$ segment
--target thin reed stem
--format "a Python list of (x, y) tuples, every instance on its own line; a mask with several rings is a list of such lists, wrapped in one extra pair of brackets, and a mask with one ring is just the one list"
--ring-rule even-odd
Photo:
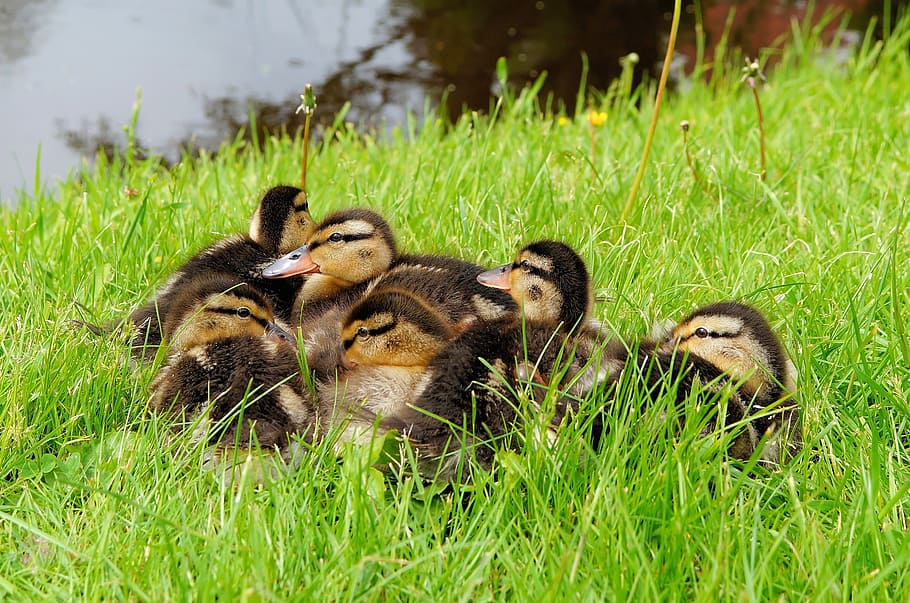
[(639, 167), (620, 217), (620, 223), (625, 222), (631, 210), (643, 177), (653, 139), (656, 129), (664, 89), (665, 89), (676, 41), (681, 10), (681, 0), (675, 0), (673, 18), (667, 49), (655, 98), (655, 102), (652, 117)]

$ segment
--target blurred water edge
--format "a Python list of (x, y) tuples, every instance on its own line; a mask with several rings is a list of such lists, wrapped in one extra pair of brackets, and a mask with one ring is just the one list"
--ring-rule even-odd
[[(142, 89), (142, 105), (136, 132), (140, 146), (172, 163), (183, 149), (214, 149), (248, 125), (251, 111), (260, 131), (298, 128), (301, 121), (294, 113), (302, 86), (312, 82), (320, 100), (317, 121), (328, 122), (347, 100), (352, 101), (348, 120), (380, 128), (404, 122), (407, 111), (421, 112), (427, 98), (432, 104), (445, 97), (447, 114), (458, 115), (464, 107), (485, 110), (494, 89), (496, 59), (508, 57), (511, 81), (518, 86), (547, 70), (545, 92), (572, 105), (579, 82), (582, 51), (589, 57), (589, 85), (603, 90), (619, 72), (619, 58), (633, 51), (639, 54), (638, 74), (659, 69), (673, 0), (498, 0), (366, 0), (258, 2), (251, 0), (212, 0), (192, 3), (164, 0), (151, 4), (137, 0), (0, 0), (0, 199), (12, 205), (19, 190), (32, 191), (39, 145), (41, 181), (52, 183), (100, 152), (110, 155), (122, 150), (136, 91)], [(793, 19), (803, 20), (812, 5), (802, 2), (752, 0), (744, 2), (700, 2), (708, 49), (721, 37), (732, 6), (736, 8), (730, 41), (753, 55), (788, 31)], [(845, 0), (813, 3), (815, 16), (830, 8), (852, 12), (851, 27), (861, 30), (872, 16), (881, 14), (885, 1)], [(694, 16), (696, 4), (686, 4), (677, 64), (681, 75), (695, 62)]]

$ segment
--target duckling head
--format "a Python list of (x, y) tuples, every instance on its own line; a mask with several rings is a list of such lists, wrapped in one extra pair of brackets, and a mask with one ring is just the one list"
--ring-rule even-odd
[(262, 275), (266, 278), (284, 278), (300, 274), (322, 274), (345, 286), (365, 282), (387, 270), (398, 256), (397, 247), (389, 224), (378, 214), (366, 209), (352, 209), (334, 213), (320, 223), (304, 245), (287, 254), (263, 270)]
[(349, 369), (358, 366), (377, 366), (425, 367), (445, 345), (455, 337), (455, 331), (440, 314), (418, 296), (402, 289), (391, 288), (376, 290), (364, 298), (350, 310), (343, 324), (341, 340), (343, 348), (342, 365)]
[(568, 245), (555, 241), (539, 241), (527, 245), (520, 250), (513, 262), (481, 273), (477, 278), (481, 284), (508, 291), (521, 307), (526, 318), (531, 321), (562, 323), (570, 329), (589, 315), (593, 302), (593, 291), (587, 269), (581, 257)]
[(763, 315), (750, 305), (729, 301), (714, 304), (698, 309), (677, 325), (662, 344), (665, 350), (674, 348), (697, 356), (709, 362), (735, 380), (743, 381), (743, 388), (754, 395), (778, 398), (783, 394), (783, 390), (793, 391), (795, 380), (794, 369), (779, 340)]
[(196, 346), (231, 337), (262, 337), (279, 345), (289, 345), (296, 347), (296, 339), (275, 322), (271, 301), (257, 289), (245, 283), (238, 283), (230, 276), (213, 275), (201, 283), (195, 290), (181, 301), (185, 306), (178, 326), (173, 330), (171, 350), (181, 352)]
[(307, 195), (305, 191), (292, 186), (276, 186), (265, 192), (251, 220), (249, 236), (270, 253), (276, 255), (285, 254), (305, 243), (311, 235), (316, 225), (309, 212)]

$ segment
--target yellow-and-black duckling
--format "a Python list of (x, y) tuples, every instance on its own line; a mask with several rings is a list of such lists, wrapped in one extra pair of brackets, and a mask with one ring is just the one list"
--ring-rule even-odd
[[(562, 367), (573, 377), (572, 394), (583, 397), (602, 375), (597, 364), (589, 362), (601, 346), (603, 339), (600, 323), (591, 316), (594, 297), (590, 275), (583, 260), (574, 249), (560, 241), (544, 240), (528, 244), (519, 250), (513, 262), (486, 271), (478, 276), (478, 282), (508, 292), (519, 305), (525, 324), (524, 333), (527, 361), (535, 361), (535, 367), (528, 366), (527, 362), (518, 363), (518, 375), (523, 379), (534, 377), (539, 384), (548, 384), (548, 379), (543, 376), (558, 368), (557, 364), (566, 362), (569, 358), (564, 354), (566, 342), (573, 353), (570, 362)], [(569, 338), (553, 345), (551, 341), (557, 333)]]
[(388, 287), (399, 287), (410, 291), (438, 310), (455, 330), (462, 330), (477, 320), (493, 318), (514, 313), (517, 307), (510, 295), (482, 286), (476, 279), (483, 268), (457, 258), (429, 255), (400, 255), (390, 226), (380, 214), (366, 209), (350, 209), (334, 213), (318, 225), (306, 245), (283, 257), (262, 272), (264, 277), (277, 279), (303, 274), (307, 276), (295, 305), (294, 316), (302, 331), (309, 365), (318, 374), (328, 374), (336, 366), (340, 351), (337, 345), (341, 321), (351, 306), (372, 290)]
[(341, 329), (342, 351), (337, 379), (333, 377), (317, 380), (321, 424), (342, 427), (341, 439), (359, 441), (386, 425), (376, 420), (399, 415), (413, 399), (423, 380), (428, 366), (433, 359), (455, 336), (455, 332), (446, 317), (420, 297), (409, 291), (395, 287), (386, 287), (373, 290), (354, 305), (344, 319)]
[(559, 241), (544, 240), (531, 243), (519, 250), (513, 262), (482, 272), (477, 278), (480, 283), (486, 286), (506, 291), (514, 298), (521, 308), (526, 320), (536, 322), (562, 323), (566, 328), (572, 328), (590, 317), (593, 301), (593, 289), (588, 272), (583, 260), (573, 248)]
[[(594, 356), (603, 338), (591, 320), (592, 289), (587, 269), (578, 254), (567, 245), (553, 241), (541, 241), (522, 248), (513, 263), (482, 273), (478, 278), (481, 283), (508, 291), (522, 308), (522, 315), (479, 322), (466, 330), (440, 352), (429, 365), (427, 376), (411, 407), (387, 422), (408, 437), (426, 458), (440, 459), (437, 477), (450, 478), (460, 462), (464, 448), (472, 447), (478, 461), (488, 465), (496, 448), (515, 446), (512, 436), (521, 418), (517, 390), (530, 380), (546, 387), (556, 381), (568, 391), (559, 400), (550, 424), (558, 425), (592, 386), (604, 377)], [(532, 401), (538, 403), (542, 396), (532, 394)]]
[(245, 448), (254, 441), (265, 447), (277, 448), (286, 453), (292, 433), (311, 438), (315, 431), (317, 417), (315, 403), (308, 393), (300, 373), (294, 338), (275, 322), (271, 302), (260, 290), (223, 273), (211, 273), (194, 279), (192, 286), (182, 287), (172, 313), (178, 324), (170, 330), (169, 355), (150, 385), (150, 407), (152, 411), (176, 416), (181, 426), (191, 425), (201, 417), (201, 427), (208, 428), (209, 443), (225, 448), (235, 444)]
[(223, 239), (195, 254), (176, 271), (150, 301), (133, 312), (128, 320), (137, 328), (131, 342), (134, 357), (152, 358), (164, 336), (163, 325), (168, 319), (174, 300), (183, 288), (194, 287), (194, 280), (212, 272), (222, 272), (255, 286), (267, 296), (273, 305), (278, 320), (289, 323), (293, 302), (302, 283), (301, 277), (280, 281), (266, 279), (261, 276), (262, 269), (280, 256), (296, 248), (307, 240), (314, 226), (309, 210), (306, 193), (293, 186), (277, 186), (268, 190), (262, 198), (251, 220), (249, 233), (236, 235)]
[(677, 403), (681, 405), (694, 388), (716, 398), (725, 387), (729, 395), (724, 416), (708, 422), (706, 432), (713, 430), (720, 420), (724, 425), (743, 424), (742, 431), (731, 444), (728, 454), (739, 459), (749, 459), (761, 444), (760, 459), (774, 464), (796, 453), (801, 446), (798, 405), (795, 398), (796, 370), (780, 341), (764, 316), (756, 308), (734, 301), (726, 301), (709, 305), (696, 310), (679, 323), (664, 337), (656, 341), (645, 340), (639, 344), (633, 356), (625, 345), (616, 340), (603, 355), (603, 361), (610, 373), (607, 382), (618, 382), (624, 372), (634, 368), (634, 378), (645, 385), (649, 396), (658, 398), (671, 386), (675, 387)]

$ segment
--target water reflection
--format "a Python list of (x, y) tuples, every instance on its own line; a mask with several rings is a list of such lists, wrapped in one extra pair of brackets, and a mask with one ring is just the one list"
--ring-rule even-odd
[[(618, 58), (634, 50), (640, 55), (639, 73), (658, 68), (673, 0), (345, 0), (335, 3), (306, 0), (264, 3), (253, 0), (213, 0), (205, 4), (162, 0), (153, 5), (137, 0), (97, 0), (87, 4), (72, 0), (0, 0), (0, 133), (0, 195), (9, 200), (14, 188), (32, 180), (36, 149), (41, 145), (42, 177), (58, 178), (97, 149), (112, 155), (122, 146), (136, 88), (143, 89), (143, 104), (137, 136), (150, 151), (176, 161), (181, 147), (214, 149), (248, 123), (251, 107), (261, 131), (299, 127), (294, 111), (302, 85), (311, 81), (319, 97), (318, 121), (328, 122), (345, 101), (353, 103), (348, 119), (377, 125), (403, 122), (407, 110), (422, 110), (425, 98), (445, 98), (449, 115), (459, 114), (463, 106), (486, 109), (494, 83), (493, 68), (499, 56), (508, 57), (512, 81), (518, 86), (547, 70), (546, 91), (573, 104), (581, 72), (581, 51), (586, 52), (590, 64), (589, 83), (602, 89), (619, 74)], [(722, 37), (731, 5), (737, 5), (730, 39), (750, 55), (771, 44), (809, 9), (805, 2), (751, 0), (746, 2), (701, 2), (705, 35), (710, 48)], [(856, 26), (862, 28), (871, 14), (881, 13), (883, 0), (846, 0), (815, 3), (817, 15), (823, 7), (838, 6), (857, 12)], [(691, 67), (695, 56), (694, 6), (688, 5), (678, 49)]]
[(33, 39), (40, 22), (40, 15), (48, 10), (48, 5), (52, 4), (51, 0), (6, 0), (0, 6), (0, 64), (5, 65), (11, 64), (28, 55), (32, 52)]

